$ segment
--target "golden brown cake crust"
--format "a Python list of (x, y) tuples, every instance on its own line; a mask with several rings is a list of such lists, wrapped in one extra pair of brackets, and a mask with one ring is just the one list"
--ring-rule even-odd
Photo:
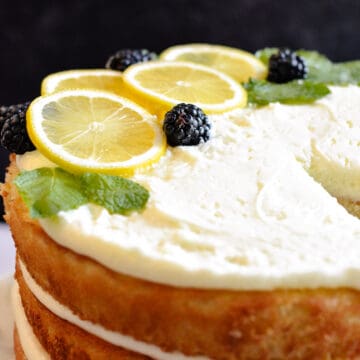
[(55, 243), (40, 227), (37, 222), (29, 218), (28, 213), (15, 188), (10, 182), (17, 170), (13, 160), (3, 190), (7, 221), (10, 225), (19, 255), (38, 284), (60, 302), (68, 307), (80, 317), (100, 324), (109, 329), (158, 346), (167, 351), (179, 351), (188, 355), (204, 355), (216, 359), (352, 359), (360, 357), (360, 292), (351, 289), (315, 290), (238, 291), (204, 290), (178, 288), (156, 284), (113, 272), (93, 260), (75, 253)]

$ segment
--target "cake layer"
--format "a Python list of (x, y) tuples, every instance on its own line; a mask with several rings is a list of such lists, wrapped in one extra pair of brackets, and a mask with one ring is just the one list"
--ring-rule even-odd
[[(130, 216), (112, 215), (98, 206), (86, 205), (72, 211), (61, 212), (57, 217), (39, 220), (42, 228), (59, 244), (93, 259), (116, 272), (168, 285), (209, 289), (258, 290), (325, 287), (330, 288), (345, 287), (360, 288), (360, 221), (348, 213), (330, 194), (353, 202), (360, 199), (360, 184), (358, 180), (360, 173), (360, 88), (356, 86), (330, 88), (333, 93), (311, 105), (291, 106), (274, 104), (258, 109), (249, 108), (210, 118), (213, 125), (211, 140), (201, 146), (169, 148), (166, 155), (153, 168), (132, 177), (150, 190), (150, 200), (145, 210)], [(33, 163), (33, 153), (17, 158), (20, 169), (28, 169), (41, 165), (38, 156)]]
[[(301, 356), (305, 358), (351, 358), (360, 355), (359, 341), (360, 333), (360, 294), (356, 291), (348, 289), (327, 290), (323, 289), (313, 290), (239, 291), (202, 290), (179, 288), (156, 284), (113, 272), (91, 259), (77, 254), (55, 243), (39, 226), (36, 221), (29, 218), (25, 206), (18, 198), (14, 187), (8, 185), (4, 188), (7, 218), (11, 225), (18, 252), (31, 276), (41, 288), (83, 320), (88, 320), (105, 328), (157, 346), (168, 352), (178, 351), (187, 355), (201, 355), (213, 358), (259, 359), (264, 353), (279, 358), (294, 359)], [(21, 278), (18, 274), (20, 288), (26, 288), (22, 285)]]
[(19, 266), (24, 282), (36, 299), (56, 316), (63, 320), (65, 320), (88, 333), (93, 335), (115, 346), (119, 346), (124, 349), (144, 355), (146, 355), (158, 360), (207, 360), (207, 358), (199, 356), (186, 356), (180, 353), (165, 353), (159, 348), (153, 345), (140, 342), (130, 337), (108, 330), (101, 326), (88, 321), (84, 321), (77, 316), (69, 309), (61, 304), (50, 295), (47, 293), (36, 283), (28, 272), (24, 264), (19, 260)]
[(19, 337), (19, 341), (23, 350), (27, 360), (47, 360), (52, 359), (56, 360), (65, 359), (69, 360), (90, 359), (106, 360), (111, 359), (117, 359), (122, 360), (129, 359), (149, 359), (149, 357), (143, 356), (119, 347), (111, 345), (92, 335), (85, 332), (76, 326), (59, 318), (48, 310), (35, 298), (27, 287), (18, 271), (17, 278), (19, 289), (15, 288), (14, 301), (14, 308), (16, 315), (16, 326)]

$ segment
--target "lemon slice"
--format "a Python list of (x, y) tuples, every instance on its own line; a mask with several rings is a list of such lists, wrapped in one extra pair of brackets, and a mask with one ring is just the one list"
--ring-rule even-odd
[(93, 89), (111, 92), (120, 95), (124, 95), (124, 88), (123, 84), (122, 73), (118, 71), (99, 69), (86, 69), (82, 70), (72, 70), (59, 72), (51, 74), (44, 78), (41, 85), (41, 94), (44, 95), (55, 93), (55, 92), (73, 89)]
[(230, 77), (223, 73), (205, 66), (187, 62), (154, 61), (136, 64), (128, 68), (123, 74), (124, 83), (128, 90), (136, 101), (146, 107), (151, 111), (157, 114), (167, 111), (175, 105), (182, 102), (195, 104), (207, 113), (221, 113), (239, 107), (245, 107), (247, 99), (247, 94), (243, 87)]
[(267, 74), (267, 70), (263, 63), (250, 53), (239, 49), (219, 45), (203, 44), (190, 44), (186, 45), (180, 45), (171, 47), (167, 49), (160, 55), (160, 59), (168, 61), (189, 61), (195, 63), (202, 64), (224, 72), (235, 79), (240, 82), (247, 82), (249, 78), (260, 79), (264, 79)]
[(129, 175), (133, 174), (136, 169), (146, 167), (158, 160), (165, 150), (166, 146), (166, 140), (162, 130), (155, 117), (136, 104), (122, 97), (106, 92), (90, 90), (68, 90), (37, 98), (31, 104), (26, 115), (28, 133), (34, 144), (41, 153), (60, 166), (74, 172), (90, 171), (110, 174)]

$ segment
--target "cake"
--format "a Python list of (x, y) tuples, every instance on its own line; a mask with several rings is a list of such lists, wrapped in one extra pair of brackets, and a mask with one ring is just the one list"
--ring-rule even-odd
[(75, 208), (58, 211), (55, 216), (34, 218), (16, 183), (18, 174), (38, 168), (56, 166), (37, 149), (21, 155), (13, 154), (2, 190), (8, 222), (17, 248), (16, 270), (13, 300), (16, 327), (14, 336), (16, 359), (354, 359), (360, 356), (360, 241), (359, 200), (360, 88), (350, 83), (328, 85), (328, 94), (301, 104), (289, 104), (273, 101), (264, 106), (248, 106), (208, 115), (211, 137), (193, 146), (168, 146), (165, 153), (154, 164), (131, 175), (130, 179), (149, 190), (150, 198), (143, 209), (129, 214), (115, 214), (97, 204), (85, 203)]

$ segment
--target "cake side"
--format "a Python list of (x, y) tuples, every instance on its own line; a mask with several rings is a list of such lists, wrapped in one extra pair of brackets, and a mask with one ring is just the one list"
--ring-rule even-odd
[(50, 359), (97, 359), (101, 360), (112, 359), (137, 359), (141, 360), (150, 358), (139, 354), (137, 354), (117, 346), (107, 343), (95, 336), (91, 335), (72, 324), (59, 318), (47, 309), (38, 301), (27, 287), (24, 281), (20, 270), (17, 267), (16, 277), (20, 295), (26, 317), (36, 337), (49, 355)]
[[(19, 256), (34, 279), (44, 290), (80, 317), (144, 342), (156, 345), (168, 352), (179, 351), (190, 356), (199, 354), (214, 358), (258, 358), (264, 354), (280, 354), (285, 358), (297, 358), (298, 353), (314, 358), (331, 354), (333, 358), (358, 355), (357, 340), (360, 335), (360, 328), (355, 320), (360, 317), (359, 292), (350, 289), (282, 290), (261, 292), (239, 291), (200, 290), (171, 287), (148, 282), (113, 272), (94, 261), (60, 246), (47, 236), (35, 221), (29, 218), (25, 207), (18, 195), (9, 175), (3, 191), (5, 200), (7, 215), (17, 247)], [(16, 174), (16, 169), (14, 160), (8, 174)]]

